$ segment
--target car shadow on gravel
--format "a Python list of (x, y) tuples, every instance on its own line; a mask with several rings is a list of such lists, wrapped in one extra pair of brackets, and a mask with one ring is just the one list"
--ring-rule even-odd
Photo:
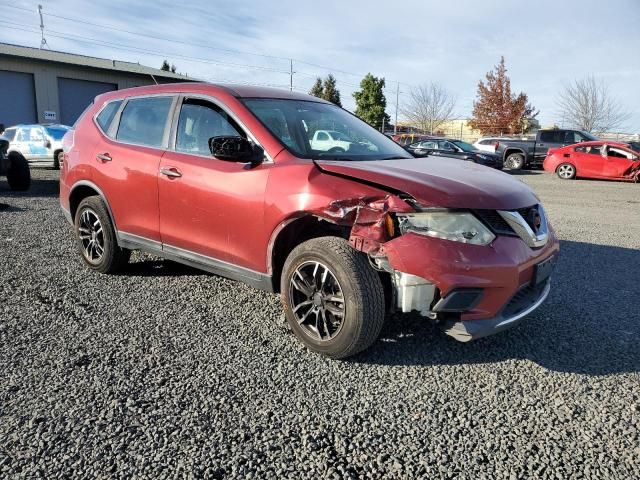
[(210, 275), (206, 272), (186, 265), (168, 260), (158, 259), (144, 259), (130, 263), (116, 275), (129, 276), (155, 277), (168, 276), (195, 276)]
[(540, 169), (532, 169), (516, 170), (512, 170), (504, 169), (505, 172), (513, 175), (518, 176), (542, 175), (546, 173), (544, 170)]
[(351, 362), (390, 365), (449, 365), (499, 362), (514, 359), (528, 359), (549, 370), (590, 375), (603, 375), (640, 372), (640, 324), (637, 307), (637, 299), (640, 275), (640, 250), (567, 241), (562, 241), (561, 254), (552, 282), (552, 291), (546, 303), (514, 329), (468, 343), (459, 343), (440, 332), (438, 328), (418, 315), (397, 315), (387, 321), (379, 341), (368, 350), (353, 358)]
[(27, 191), (12, 191), (9, 187), (6, 181), (0, 180), (0, 196), (7, 198), (43, 197), (57, 197), (59, 194), (59, 180), (55, 179), (38, 179), (32, 178), (31, 185)]

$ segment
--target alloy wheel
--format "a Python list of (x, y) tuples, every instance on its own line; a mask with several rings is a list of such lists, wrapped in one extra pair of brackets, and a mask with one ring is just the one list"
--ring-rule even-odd
[(87, 207), (81, 214), (78, 230), (78, 235), (82, 245), (82, 251), (86, 260), (94, 264), (100, 262), (104, 254), (105, 246), (105, 240), (102, 225), (96, 213)]
[(336, 337), (342, 327), (345, 316), (345, 302), (342, 289), (333, 272), (325, 265), (317, 261), (308, 261), (299, 265), (291, 276), (289, 290), (290, 307), (299, 325), (305, 333), (316, 341), (325, 342), (329, 341)]
[(558, 169), (558, 174), (561, 178), (565, 179), (569, 179), (573, 177), (574, 173), (574, 168), (570, 165), (561, 165)]

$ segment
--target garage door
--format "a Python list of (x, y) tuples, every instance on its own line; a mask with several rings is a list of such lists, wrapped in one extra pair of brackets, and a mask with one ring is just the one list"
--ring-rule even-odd
[(93, 100), (99, 94), (117, 89), (117, 85), (109, 83), (96, 82), (64, 78), (58, 78), (58, 85), (60, 112), (60, 123), (67, 125), (73, 125), (78, 117)]
[(32, 74), (7, 71), (0, 70), (0, 122), (7, 127), (21, 123), (36, 123), (37, 116), (35, 96), (34, 79)]

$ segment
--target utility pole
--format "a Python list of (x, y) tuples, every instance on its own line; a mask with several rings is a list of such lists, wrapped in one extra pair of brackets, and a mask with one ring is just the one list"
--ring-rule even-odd
[(383, 113), (382, 124), (381, 131), (384, 135), (385, 127), (385, 117)]
[(399, 81), (397, 82), (396, 97), (395, 114), (394, 131), (394, 135), (398, 134), (397, 133), (398, 116), (399, 98)]
[(293, 89), (293, 61), (294, 60), (290, 59), (290, 91), (294, 90)]
[(48, 45), (46, 39), (44, 35), (44, 25), (42, 9), (43, 8), (41, 4), (39, 4), (38, 7), (38, 11), (40, 19), (41, 38), (40, 49), (42, 49), (49, 46)]

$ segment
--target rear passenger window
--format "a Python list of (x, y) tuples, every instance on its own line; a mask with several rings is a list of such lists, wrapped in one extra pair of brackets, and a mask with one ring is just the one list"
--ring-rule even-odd
[(560, 144), (564, 143), (564, 139), (565, 133), (564, 131), (556, 131), (550, 130), (552, 131), (542, 131), (540, 135), (540, 141), (546, 143), (553, 143)]
[(104, 133), (107, 133), (113, 119), (118, 109), (122, 103), (122, 100), (118, 100), (109, 103), (104, 107), (98, 115), (96, 119), (98, 124)]
[(2, 135), (6, 137), (10, 142), (14, 140), (16, 133), (16, 129), (11, 129), (12, 128), (5, 130), (5, 131)]
[(169, 97), (146, 97), (144, 98), (135, 98), (128, 101), (122, 113), (116, 137), (116, 139), (123, 142), (154, 147), (161, 147), (168, 115), (173, 98)]

